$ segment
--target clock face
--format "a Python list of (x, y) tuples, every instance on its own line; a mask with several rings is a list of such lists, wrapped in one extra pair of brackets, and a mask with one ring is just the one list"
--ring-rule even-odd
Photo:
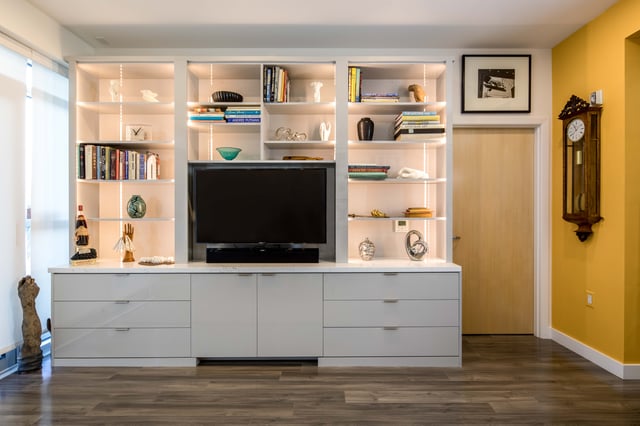
[(576, 118), (569, 123), (566, 129), (566, 133), (568, 138), (573, 142), (578, 141), (583, 138), (585, 131), (585, 124), (583, 120), (579, 118)]

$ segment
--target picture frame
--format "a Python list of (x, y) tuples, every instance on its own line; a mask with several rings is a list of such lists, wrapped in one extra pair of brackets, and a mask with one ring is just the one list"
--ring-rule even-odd
[(462, 86), (461, 90), (462, 98), (461, 109), (463, 113), (531, 113), (531, 55), (526, 54), (518, 55), (462, 55)]

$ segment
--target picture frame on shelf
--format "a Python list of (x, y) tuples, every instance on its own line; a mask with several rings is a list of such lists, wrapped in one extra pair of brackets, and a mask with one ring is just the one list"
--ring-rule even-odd
[(531, 55), (527, 54), (517, 55), (462, 55), (462, 98), (461, 107), (462, 113), (531, 113)]

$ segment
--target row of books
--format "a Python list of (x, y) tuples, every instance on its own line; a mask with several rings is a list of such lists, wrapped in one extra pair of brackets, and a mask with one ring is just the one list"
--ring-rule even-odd
[(348, 69), (348, 89), (349, 93), (348, 100), (350, 102), (359, 102), (382, 103), (393, 102), (391, 103), (399, 102), (399, 95), (397, 92), (387, 93), (378, 93), (372, 92), (362, 93), (362, 71), (360, 67), (350, 66)]
[(430, 111), (403, 111), (395, 117), (394, 138), (396, 141), (419, 140), (427, 139), (427, 138), (444, 134), (445, 130), (445, 126), (440, 122), (440, 117), (436, 112)]
[(261, 111), (259, 106), (230, 106), (224, 111), (220, 110), (203, 112), (193, 111), (189, 113), (189, 119), (195, 121), (217, 122), (240, 123), (261, 123)]
[(82, 144), (78, 146), (77, 176), (79, 179), (96, 180), (151, 180), (160, 178), (160, 158), (158, 154), (149, 151), (143, 152), (118, 148), (110, 146), (95, 145), (89, 144)]
[(388, 178), (388, 172), (391, 167), (387, 165), (369, 164), (348, 164), (348, 174), (349, 178), (354, 179), (376, 180), (380, 180)]
[(278, 102), (288, 102), (289, 98), (290, 86), (289, 72), (284, 68), (273, 65), (264, 66), (263, 87), (263, 99), (265, 103)]
[(362, 84), (361, 67), (350, 66), (348, 69), (349, 74), (348, 77), (348, 89), (349, 91), (348, 102), (361, 102), (361, 82)]

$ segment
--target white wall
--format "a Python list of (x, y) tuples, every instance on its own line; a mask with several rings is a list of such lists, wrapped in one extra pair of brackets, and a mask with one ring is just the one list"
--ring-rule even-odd
[(0, 30), (14, 39), (23, 43), (42, 54), (61, 63), (65, 61), (63, 57), (77, 55), (88, 55), (93, 54), (93, 48), (76, 36), (62, 27), (54, 20), (24, 0), (0, 0)]

